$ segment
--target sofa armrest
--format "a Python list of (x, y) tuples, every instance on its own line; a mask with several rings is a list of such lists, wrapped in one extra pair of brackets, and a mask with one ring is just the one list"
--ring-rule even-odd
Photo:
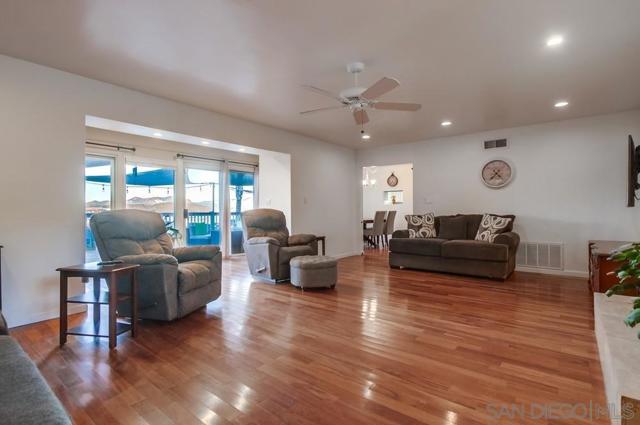
[(506, 232), (504, 233), (498, 234), (494, 240), (494, 243), (506, 245), (509, 247), (509, 254), (515, 253), (520, 242), (520, 238), (518, 234), (514, 232)]
[(245, 243), (248, 245), (255, 245), (268, 244), (280, 246), (280, 242), (276, 239), (271, 237), (255, 237), (248, 239)]
[(405, 229), (401, 229), (403, 230), (395, 230), (392, 234), (392, 238), (408, 238), (409, 236), (409, 230)]
[(211, 245), (203, 245), (199, 246), (183, 247), (178, 247), (173, 249), (173, 255), (180, 263), (185, 262), (199, 260), (212, 260), (220, 251), (219, 246)]
[(288, 239), (288, 245), (291, 246), (307, 245), (315, 241), (316, 239), (316, 235), (308, 234), (298, 234), (294, 235), (291, 235)]
[(150, 265), (166, 264), (173, 265), (177, 265), (178, 261), (175, 256), (164, 254), (141, 254), (137, 255), (130, 255), (122, 256), (115, 259), (120, 260), (127, 264)]

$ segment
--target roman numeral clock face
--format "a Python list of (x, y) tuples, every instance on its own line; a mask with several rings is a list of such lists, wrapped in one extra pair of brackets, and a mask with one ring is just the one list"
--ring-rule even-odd
[(501, 188), (507, 185), (511, 180), (513, 175), (511, 166), (505, 160), (491, 160), (482, 168), (482, 179), (485, 184), (486, 185), (491, 188)]

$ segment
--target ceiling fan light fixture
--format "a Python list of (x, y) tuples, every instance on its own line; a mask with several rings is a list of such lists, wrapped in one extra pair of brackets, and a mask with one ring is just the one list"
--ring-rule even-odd
[[(303, 111), (299, 113), (303, 115), (319, 112), (341, 109), (349, 110), (352, 114), (356, 125), (363, 126), (370, 121), (367, 111), (372, 109), (398, 111), (413, 112), (417, 111), (421, 109), (421, 105), (417, 103), (401, 102), (393, 102), (379, 101), (378, 99), (399, 86), (399, 82), (395, 78), (383, 77), (375, 83), (367, 88), (362, 87), (358, 85), (358, 74), (364, 70), (364, 64), (361, 62), (354, 62), (347, 65), (347, 71), (353, 75), (354, 81), (354, 86), (343, 90), (338, 94), (310, 85), (302, 85), (305, 89), (335, 100), (339, 102), (337, 106), (332, 106)], [(372, 137), (363, 131), (361, 133), (361, 140), (368, 140)]]

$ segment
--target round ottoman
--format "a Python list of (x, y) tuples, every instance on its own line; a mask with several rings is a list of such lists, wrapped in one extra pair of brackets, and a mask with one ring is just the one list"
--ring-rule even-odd
[(327, 287), (334, 288), (337, 282), (337, 260), (331, 257), (325, 256), (300, 256), (293, 258), (290, 262), (290, 279), (292, 284), (303, 289), (310, 288), (320, 288)]

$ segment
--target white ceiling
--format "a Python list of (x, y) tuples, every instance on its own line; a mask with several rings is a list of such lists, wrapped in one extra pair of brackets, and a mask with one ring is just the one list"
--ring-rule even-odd
[[(640, 108), (640, 0), (171, 0), (51, 0), (45, 1), (3, 0), (0, 4), (0, 53), (13, 56), (141, 91), (353, 147), (409, 142), (436, 137)], [(333, 105), (332, 100), (303, 90), (300, 86), (307, 83), (336, 92), (353, 84), (344, 67), (346, 62), (361, 60), (368, 66), (360, 77), (362, 85), (370, 85), (383, 76), (396, 77), (402, 85), (381, 99), (387, 101), (410, 101), (424, 104), (419, 112), (370, 111), (371, 123), (365, 127), (373, 136), (369, 142), (361, 141), (352, 117), (345, 109), (303, 116), (298, 111)], [(545, 45), (547, 36), (563, 33), (566, 43), (551, 50)], [(561, 110), (552, 106), (559, 99), (568, 99), (571, 105)], [(445, 118), (454, 122), (448, 129), (439, 125)]]

